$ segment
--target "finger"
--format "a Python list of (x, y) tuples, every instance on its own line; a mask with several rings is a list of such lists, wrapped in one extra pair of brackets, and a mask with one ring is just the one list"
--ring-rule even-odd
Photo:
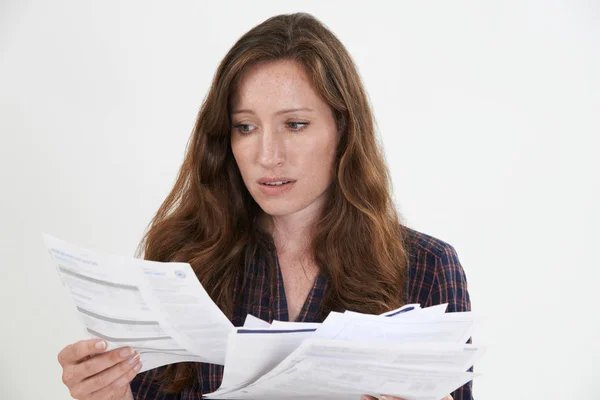
[(95, 375), (90, 377), (75, 385), (71, 391), (71, 395), (76, 398), (80, 398), (102, 390), (108, 387), (115, 389), (119, 388), (128, 383), (138, 373), (141, 368), (141, 363), (139, 359), (139, 355), (138, 355), (128, 360), (123, 361)]
[(401, 398), (388, 395), (382, 395), (380, 398), (380, 400), (404, 400)]
[(99, 373), (125, 360), (130, 360), (137, 355), (131, 347), (121, 347), (83, 361), (75, 366), (82, 375), (80, 381)]
[[(136, 374), (130, 372), (108, 386), (89, 395), (85, 400), (95, 400), (118, 399), (124, 399), (128, 392), (131, 393), (129, 384)], [(131, 396), (126, 398), (132, 398)]]
[(102, 340), (93, 339), (80, 341), (65, 347), (58, 355), (59, 361), (63, 369), (62, 380), (65, 385), (70, 389), (75, 385), (80, 382), (91, 374), (86, 371), (81, 369), (78, 365), (78, 359), (80, 363), (85, 362), (94, 358), (94, 354), (100, 353), (102, 348), (106, 349), (106, 342)]
[(76, 363), (84, 359), (88, 356), (101, 353), (106, 349), (107, 345), (104, 340), (96, 339), (89, 340), (83, 340), (67, 346), (58, 354), (58, 361), (63, 366)]
[(361, 400), (377, 400), (377, 398), (369, 395), (362, 395), (360, 399)]
[(69, 363), (63, 366), (63, 383), (68, 387), (72, 389), (76, 384), (80, 383), (86, 379), (99, 373), (123, 361), (131, 358), (134, 356), (134, 352), (131, 346), (117, 349), (98, 355), (84, 358), (83, 360), (78, 363)]
[(138, 362), (139, 368), (134, 368), (130, 370), (113, 382), (108, 386), (102, 389), (91, 394), (88, 398), (88, 400), (104, 400), (110, 398), (120, 399), (125, 397), (126, 394), (130, 387), (129, 384), (137, 374), (142, 364)]
[(450, 395), (448, 395), (446, 396), (441, 400), (453, 400), (453, 397)]

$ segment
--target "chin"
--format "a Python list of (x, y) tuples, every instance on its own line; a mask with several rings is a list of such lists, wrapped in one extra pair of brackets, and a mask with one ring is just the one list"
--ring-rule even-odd
[(298, 201), (286, 201), (282, 199), (269, 199), (267, 200), (259, 198), (257, 202), (262, 211), (270, 216), (275, 217), (280, 217), (290, 215), (295, 213), (303, 209), (302, 204), (298, 204)]
[(275, 205), (265, 205), (258, 203), (263, 212), (270, 216), (275, 217), (280, 217), (292, 214), (298, 210), (295, 208), (283, 205), (279, 206)]

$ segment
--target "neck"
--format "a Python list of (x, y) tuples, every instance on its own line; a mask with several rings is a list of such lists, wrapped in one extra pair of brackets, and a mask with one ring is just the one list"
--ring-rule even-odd
[(282, 216), (275, 216), (263, 215), (266, 230), (273, 238), (277, 251), (280, 256), (287, 255), (294, 257), (301, 257), (309, 254), (312, 239), (315, 226), (318, 218), (318, 214), (309, 210), (302, 210), (293, 214)]

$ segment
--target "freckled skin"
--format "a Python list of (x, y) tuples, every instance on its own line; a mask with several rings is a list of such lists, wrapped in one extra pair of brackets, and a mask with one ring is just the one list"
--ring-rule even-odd
[[(310, 220), (315, 217), (323, 205), (325, 192), (332, 180), (332, 168), (339, 136), (331, 108), (315, 90), (301, 65), (289, 59), (259, 63), (245, 72), (231, 101), (232, 119), (231, 145), (234, 156), (246, 186), (255, 200), (266, 213), (275, 217)], [(284, 176), (296, 181), (290, 191), (278, 196), (270, 197), (261, 192), (258, 180), (262, 177)], [(311, 109), (282, 113), (282, 111), (300, 108)], [(244, 124), (245, 133), (235, 126), (240, 124)]]

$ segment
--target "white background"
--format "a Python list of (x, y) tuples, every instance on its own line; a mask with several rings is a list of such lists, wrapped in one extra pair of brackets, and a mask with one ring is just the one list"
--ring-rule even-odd
[(477, 399), (600, 399), (600, 314), (597, 310), (600, 264), (596, 246), (600, 237), (598, 137), (600, 133), (600, 4), (593, 1), (375, 2), (353, 5), (347, 1), (302, 2), (302, 7), (276, 1), (228, 2), (4, 1), (0, 3), (0, 210), (1, 277), (0, 282), (0, 399), (68, 399), (55, 354), (65, 345), (78, 339), (81, 329), (42, 244), (42, 232), (113, 254), (132, 255), (150, 219), (174, 183), (195, 118), (218, 63), (239, 36), (268, 17), (284, 12), (307, 11), (319, 18), (335, 32), (355, 58), (372, 102), (394, 182), (396, 203), (409, 226), (454, 244), (466, 271), (474, 309), (488, 317), (474, 341), (490, 348), (476, 368), (475, 393)]

